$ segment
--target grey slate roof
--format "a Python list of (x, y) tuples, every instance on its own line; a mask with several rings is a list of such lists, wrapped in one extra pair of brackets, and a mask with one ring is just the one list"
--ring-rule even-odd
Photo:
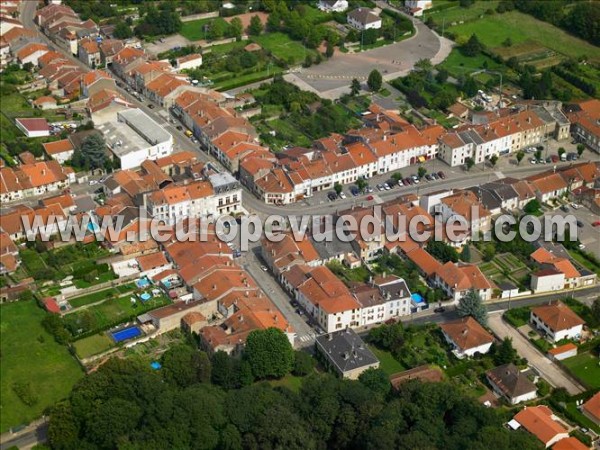
[(375, 355), (369, 349), (364, 342), (353, 330), (348, 328), (348, 329), (322, 335), (316, 338), (316, 344), (319, 349), (327, 358), (342, 374), (354, 370), (358, 368), (370, 366), (379, 362)]
[(521, 373), (517, 367), (513, 364), (509, 363), (490, 370), (486, 372), (487, 377), (509, 398), (517, 397), (537, 390), (535, 384), (529, 380), (525, 374)]

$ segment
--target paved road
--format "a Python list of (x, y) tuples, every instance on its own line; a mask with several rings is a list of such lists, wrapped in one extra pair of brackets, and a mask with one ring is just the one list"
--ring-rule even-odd
[(43, 420), (37, 421), (33, 424), (20, 432), (16, 433), (13, 438), (9, 433), (2, 434), (2, 441), (0, 445), (0, 450), (6, 450), (13, 447), (16, 447), (22, 450), (25, 449), (29, 449), (38, 444), (42, 444), (46, 442), (47, 438), (48, 424)]
[(554, 387), (564, 387), (572, 396), (585, 391), (586, 389), (560, 369), (555, 363), (545, 356), (527, 339), (511, 326), (503, 321), (501, 313), (494, 313), (489, 316), (488, 321), (489, 327), (498, 337), (503, 338), (510, 337), (515, 348), (520, 355), (528, 360), (530, 366), (534, 367), (540, 374), (545, 379)]
[[(385, 80), (389, 80), (406, 75), (413, 69), (415, 63), (421, 59), (429, 59), (434, 65), (443, 61), (448, 55), (452, 48), (452, 42), (439, 36), (420, 21), (407, 16), (414, 22), (416, 32), (414, 36), (403, 41), (366, 51), (355, 53), (345, 53), (337, 52), (334, 57), (322, 63), (303, 70), (299, 73), (290, 75), (289, 80), (299, 85), (308, 85), (325, 98), (334, 99), (349, 91), (350, 82), (354, 77), (365, 82), (371, 70), (376, 69), (381, 72)], [(377, 1), (377, 6), (381, 8), (393, 9), (402, 14), (404, 13), (391, 7), (386, 2)]]

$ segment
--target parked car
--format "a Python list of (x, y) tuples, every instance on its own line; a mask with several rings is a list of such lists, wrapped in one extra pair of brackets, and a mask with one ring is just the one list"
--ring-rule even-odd
[(436, 313), (444, 313), (446, 310), (446, 308), (441, 306), (434, 309), (435, 314)]
[(576, 222), (578, 227), (581, 228), (585, 227), (584, 226), (584, 224), (581, 220), (577, 220), (577, 222)]
[(384, 189), (383, 185), (379, 184), (377, 184), (376, 187), (379, 191), (383, 191)]
[(445, 179), (446, 177), (444, 173), (445, 172), (439, 171), (438, 174), (441, 179)]
[(559, 157), (558, 155), (551, 155), (551, 157), (550, 157), (552, 162), (554, 163), (558, 162), (560, 158)]
[(390, 190), (391, 188), (388, 183), (384, 183), (383, 186), (384, 189), (386, 190)]
[(592, 223), (593, 228), (594, 227), (596, 227), (600, 226), (600, 221), (596, 221)]
[(350, 191), (353, 196), (358, 196), (360, 192), (358, 188), (353, 186), (353, 187), (350, 188)]
[(435, 180), (439, 180), (440, 178), (438, 174), (434, 172), (434, 173), (431, 174), (431, 177)]
[(89, 183), (90, 187), (91, 185), (95, 185), (99, 183), (98, 182), (97, 180), (90, 180)]
[(405, 178), (404, 181), (405, 184), (408, 185), (412, 185), (414, 184), (414, 180), (413, 182), (412, 178)]
[(564, 212), (569, 212), (569, 209), (567, 205), (562, 205), (560, 209)]
[(582, 206), (576, 203), (571, 203), (571, 207), (572, 207), (577, 210), (578, 209)]
[(343, 199), (346, 199), (347, 198), (344, 192), (342, 191), (341, 193), (340, 191), (339, 198)]
[(433, 181), (433, 179), (432, 175), (428, 174), (426, 174), (425, 177), (426, 180), (429, 181)]
[(337, 195), (333, 192), (331, 192), (327, 194), (328, 199), (331, 201), (335, 201), (337, 199)]
[(262, 265), (261, 266), (261, 270), (265, 271), (266, 273), (268, 270), (268, 268), (266, 266)]
[(371, 201), (375, 198), (371, 195), (370, 195), (366, 197), (366, 200)]
[(538, 163), (537, 162), (536, 159), (532, 158), (528, 161), (530, 161), (530, 164), (534, 165)]

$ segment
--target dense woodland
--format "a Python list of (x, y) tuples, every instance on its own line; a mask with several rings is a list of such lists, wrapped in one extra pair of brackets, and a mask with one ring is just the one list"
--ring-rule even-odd
[[(398, 391), (392, 391), (386, 375), (381, 371), (372, 369), (364, 373), (359, 381), (344, 381), (327, 374), (317, 374), (312, 368), (312, 360), (306, 353), (292, 352), (290, 347), (278, 349), (285, 357), (273, 359), (272, 345), (286, 347), (276, 331), (268, 330), (250, 339), (249, 348), (241, 358), (233, 359), (221, 352), (209, 359), (207, 355), (187, 345), (174, 346), (162, 356), (162, 369), (153, 372), (145, 362), (114, 358), (76, 384), (68, 399), (54, 407), (51, 413), (49, 436), (51, 447), (57, 449), (223, 449), (456, 449), (541, 449), (536, 439), (522, 431), (513, 432), (503, 427), (507, 417), (497, 410), (486, 408), (446, 383), (435, 384), (407, 383)], [(298, 375), (306, 373), (297, 392), (284, 387), (273, 387), (269, 380), (291, 371)]]

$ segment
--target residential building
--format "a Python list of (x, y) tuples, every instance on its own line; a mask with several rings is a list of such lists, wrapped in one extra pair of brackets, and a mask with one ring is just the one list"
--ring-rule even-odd
[(569, 436), (571, 437), (564, 438), (558, 441), (552, 448), (552, 450), (589, 450), (589, 447), (584, 444), (575, 437)]
[(362, 31), (370, 29), (380, 29), (382, 26), (382, 19), (371, 10), (363, 7), (359, 7), (351, 12), (347, 15), (347, 20), (349, 25), (358, 30)]
[(466, 295), (470, 290), (474, 290), (484, 302), (491, 299), (493, 287), (477, 265), (473, 264), (460, 263), (453, 263), (449, 261), (436, 270), (433, 276), (433, 281), (438, 287), (442, 288), (447, 295), (456, 302)]
[(557, 342), (566, 339), (579, 339), (581, 335), (585, 322), (578, 316), (566, 305), (560, 301), (556, 301), (548, 304), (536, 307), (531, 310), (530, 319), (531, 324), (539, 331), (551, 342)]
[(568, 185), (567, 183), (560, 174), (552, 171), (542, 173), (533, 175), (527, 178), (527, 179), (531, 184), (536, 194), (537, 199), (541, 202), (547, 202), (552, 199), (560, 197), (567, 192)]
[(318, 354), (322, 359), (327, 367), (343, 378), (354, 380), (358, 379), (361, 374), (370, 368), (378, 368), (380, 363), (376, 356), (374, 355), (364, 342), (352, 329), (346, 329), (317, 336), (315, 342), (315, 346)]
[(38, 62), (40, 57), (41, 57), (50, 51), (47, 45), (39, 43), (34, 42), (28, 44), (20, 49), (16, 54), (17, 60), (21, 67), (28, 63), (34, 64), (32, 65), (36, 67), (40, 64)]
[(103, 90), (109, 90), (116, 91), (117, 88), (115, 80), (106, 72), (102, 70), (92, 70), (81, 77), (81, 92), (83, 97), (90, 97)]
[(37, 98), (37, 99), (33, 101), (33, 106), (39, 109), (44, 110), (55, 109), (57, 106), (57, 102), (55, 98), (48, 96), (42, 96)]
[(321, 11), (328, 12), (343, 12), (347, 10), (349, 5), (347, 0), (319, 0), (317, 6)]
[(433, 7), (433, 0), (405, 0), (404, 3), (405, 8), (409, 11), (409, 13), (416, 17), (421, 17), (424, 11), (428, 9)]
[(530, 285), (533, 292), (537, 293), (563, 290), (565, 285), (565, 275), (560, 271), (551, 267), (547, 267), (532, 273)]
[[(567, 252), (566, 257), (556, 254), (544, 247), (540, 247), (534, 252), (530, 256), (532, 260), (541, 265), (541, 273), (536, 272), (538, 278), (542, 277), (550, 277), (554, 271), (554, 278), (549, 278), (542, 280), (537, 279), (535, 285), (532, 277), (532, 289), (537, 292), (572, 288), (580, 285), (581, 274), (572, 263)], [(561, 280), (559, 274), (565, 275), (561, 286)]]
[(514, 423), (513, 427), (518, 428), (522, 426), (527, 431), (532, 434), (548, 448), (562, 439), (568, 438), (569, 434), (567, 428), (560, 423), (550, 408), (544, 405), (529, 407), (525, 408), (515, 415), (511, 423)]
[(51, 158), (55, 160), (60, 164), (63, 164), (67, 161), (71, 159), (74, 153), (74, 148), (71, 142), (67, 139), (57, 141), (44, 143), (42, 145), (46, 154)]
[(598, 392), (583, 404), (581, 409), (582, 413), (596, 424), (600, 426), (600, 392)]
[(19, 200), (27, 197), (41, 195), (45, 193), (61, 190), (69, 186), (71, 181), (68, 174), (60, 165), (57, 161), (45, 161), (28, 164), (23, 164), (15, 168), (5, 167), (0, 169), (0, 199), (4, 202)]
[(486, 376), (487, 380), (494, 391), (505, 398), (512, 406), (522, 402), (532, 400), (537, 397), (537, 389), (535, 384), (521, 371), (514, 365), (514, 364), (509, 363), (487, 371)]
[(85, 64), (92, 68), (94, 68), (102, 63), (100, 51), (99, 44), (96, 40), (88, 37), (83, 39), (79, 42), (78, 49), (78, 59), (82, 61)]
[(194, 69), (200, 67), (203, 61), (202, 55), (195, 53), (189, 54), (175, 59), (176, 63), (175, 68), (178, 70), (190, 69)]
[(558, 361), (572, 357), (577, 355), (578, 351), (578, 347), (573, 343), (569, 342), (569, 343), (556, 347), (550, 349), (547, 353), (548, 357), (551, 359)]
[(596, 99), (592, 99), (572, 104), (566, 105), (564, 109), (568, 118), (572, 124), (571, 129), (572, 135), (580, 142), (596, 153), (600, 153), (600, 100)]
[(19, 250), (7, 232), (1, 230), (4, 227), (0, 223), (0, 276), (1, 275), (14, 272), (20, 266)]
[(493, 336), (488, 332), (472, 317), (469, 316), (464, 318), (449, 322), (443, 323), (439, 326), (447, 342), (451, 345), (453, 353), (460, 359), (467, 357), (471, 357), (477, 354), (484, 354), (488, 353), (494, 340)]

